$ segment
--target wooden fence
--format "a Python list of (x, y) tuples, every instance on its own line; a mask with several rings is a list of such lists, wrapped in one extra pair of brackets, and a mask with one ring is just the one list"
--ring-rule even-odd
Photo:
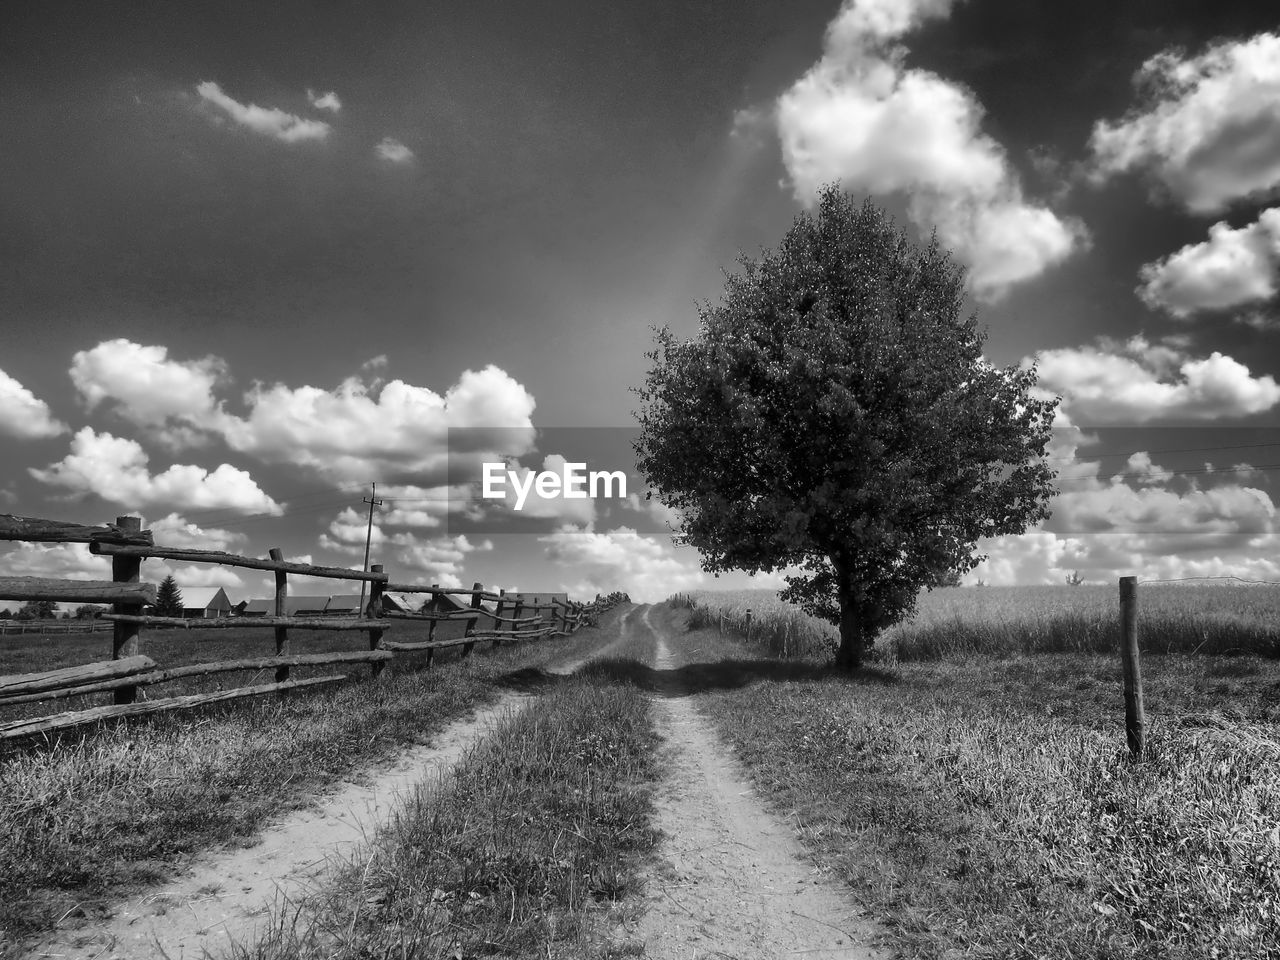
[[(112, 659), (21, 676), (0, 676), (0, 706), (112, 692), (113, 704), (0, 724), (0, 741), (52, 732), (115, 717), (155, 713), (245, 697), (338, 683), (345, 674), (290, 680), (290, 667), (368, 663), (375, 678), (399, 652), (426, 651), (429, 663), (436, 649), (457, 645), (469, 656), (476, 642), (529, 640), (568, 635), (595, 622), (600, 613), (630, 598), (618, 592), (586, 604), (563, 600), (547, 604), (525, 604), (519, 595), (487, 592), (478, 581), (468, 590), (390, 582), (381, 564), (364, 571), (290, 562), (275, 548), (266, 560), (207, 550), (158, 546), (137, 517), (119, 517), (113, 525), (90, 526), (0, 514), (0, 540), (88, 544), (91, 554), (111, 557), (112, 581), (86, 581), (0, 576), (0, 599), (111, 604), (111, 612), (98, 615), (112, 626)], [(275, 579), (275, 615), (262, 617), (174, 618), (145, 614), (144, 607), (156, 601), (156, 586), (140, 581), (141, 562), (149, 557), (271, 571)], [(161, 668), (140, 649), (142, 627), (255, 630), (269, 629), (274, 636), (275, 655)], [(286, 615), (289, 574), (369, 583), (369, 603), (356, 617), (307, 617)], [(274, 682), (199, 694), (139, 700), (139, 688), (185, 677), (274, 668)], [(314, 654), (295, 653), (290, 645), (290, 629), (366, 633), (368, 649)], [(401, 613), (383, 609), (383, 595), (390, 591), (405, 594), (466, 595), (471, 599), (467, 609), (444, 612)], [(385, 641), (383, 634), (405, 619), (428, 623), (427, 640), (408, 642)], [(437, 625), (451, 621), (465, 623), (461, 635), (435, 638)], [(497, 604), (491, 612), (484, 606), (485, 600)], [(489, 629), (475, 629), (483, 621)]]

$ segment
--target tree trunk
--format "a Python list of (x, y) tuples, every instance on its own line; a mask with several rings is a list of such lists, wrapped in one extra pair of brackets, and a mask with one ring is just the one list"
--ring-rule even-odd
[(840, 625), (840, 645), (836, 659), (837, 667), (847, 672), (856, 672), (861, 668), (864, 645), (864, 627), (861, 606), (857, 601), (855, 589), (848, 575), (841, 575), (839, 579)]

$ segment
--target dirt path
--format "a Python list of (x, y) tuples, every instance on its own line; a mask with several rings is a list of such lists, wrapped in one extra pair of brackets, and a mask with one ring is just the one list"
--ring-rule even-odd
[[(524, 708), (531, 695), (513, 692), (504, 695), (494, 704), (448, 726), (432, 744), (404, 751), (366, 782), (351, 784), (267, 828), (254, 847), (208, 853), (166, 887), (119, 903), (106, 921), (59, 930), (38, 944), (27, 957), (73, 960), (188, 960), (223, 951), (231, 942), (248, 943), (268, 917), (273, 903), (298, 903), (322, 877), (332, 858), (348, 856), (381, 826), (418, 783), (435, 781), (459, 760), (466, 749), (507, 716)], [(588, 660), (606, 654), (627, 637), (631, 609), (619, 620), (619, 638), (585, 657), (546, 667), (546, 671), (567, 676)]]
[[(879, 960), (884, 955), (870, 945), (875, 930), (849, 898), (828, 884), (803, 858), (802, 848), (793, 830), (768, 812), (709, 723), (686, 695), (656, 699), (658, 727), (667, 743), (671, 774), (657, 800), (657, 825), (666, 836), (659, 853), (661, 867), (648, 880), (648, 912), (629, 935), (644, 942), (647, 957), (664, 960), (811, 958), (815, 960)], [(672, 669), (676, 662), (659, 631), (656, 670)], [(641, 621), (653, 629), (647, 607)]]

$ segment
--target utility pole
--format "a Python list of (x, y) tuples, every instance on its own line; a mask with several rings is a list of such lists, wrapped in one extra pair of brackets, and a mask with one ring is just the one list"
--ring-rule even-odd
[[(372, 482), (371, 498), (362, 498), (362, 502), (369, 504), (367, 533), (363, 569), (366, 573), (369, 568), (369, 559), (371, 539), (372, 521), (374, 507), (382, 505), (384, 501), (376, 498), (376, 482)], [(361, 580), (361, 587), (360, 604), (358, 614), (361, 617), (365, 616), (365, 592), (367, 581)]]

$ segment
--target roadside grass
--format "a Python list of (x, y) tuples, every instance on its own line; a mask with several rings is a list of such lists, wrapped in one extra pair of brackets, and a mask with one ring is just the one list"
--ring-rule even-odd
[(342, 864), (312, 900), (275, 909), (268, 933), (256, 942), (235, 948), (231, 955), (242, 960), (350, 959), (373, 957), (615, 957), (640, 954), (640, 945), (610, 938), (611, 931), (636, 908), (621, 902), (638, 890), (638, 865), (657, 842), (651, 823), (657, 740), (650, 717), (650, 701), (632, 685), (614, 683), (588, 666), (580, 675), (548, 685), (541, 697), (475, 745), (438, 784), (424, 784), (364, 851)]
[[(1043, 653), (1105, 653), (1119, 649), (1118, 588), (1098, 585), (1064, 586), (944, 588), (922, 593), (915, 617), (886, 631), (877, 642), (876, 660), (892, 662), (938, 661), (971, 655), (1013, 656)], [(1252, 654), (1280, 659), (1280, 587), (1260, 585), (1139, 584), (1139, 636), (1143, 651), (1216, 655)], [(700, 591), (671, 598), (673, 605), (690, 608), (694, 626), (719, 628), (746, 637), (746, 610), (752, 611), (749, 641), (778, 656), (811, 657), (831, 654), (838, 644), (838, 629), (780, 601), (772, 590)]]
[(584, 656), (612, 638), (619, 611), (606, 614), (599, 629), (581, 631), (573, 637), (483, 650), (481, 643), (472, 657), (437, 656), (434, 668), (424, 671), (422, 656), (398, 657), (382, 681), (353, 680), (330, 690), (233, 703), (80, 729), (23, 747), (10, 747), (0, 758), (0, 952), (3, 957), (18, 949), (17, 941), (46, 930), (64, 916), (91, 916), (139, 885), (161, 881), (185, 855), (223, 843), (247, 843), (269, 817), (296, 806), (360, 766), (378, 761), (403, 745), (427, 741), (452, 720), (499, 697), (504, 687), (554, 657)]
[(687, 612), (667, 614), (681, 649), (695, 645), (700, 659), (720, 657), (742, 682), (709, 685), (698, 700), (766, 796), (795, 822), (814, 857), (846, 882), (888, 929), (892, 944), (910, 958), (1143, 958), (1248, 960), (1280, 957), (1280, 738), (1273, 722), (1280, 688), (1280, 665), (1254, 656), (1217, 660), (1181, 655), (1149, 656), (1146, 662), (1149, 755), (1140, 763), (1130, 763), (1124, 744), (1120, 667), (1115, 657), (1069, 654), (887, 665), (850, 680), (813, 661), (808, 675), (781, 659), (771, 680), (753, 647), (704, 628), (680, 636)]

